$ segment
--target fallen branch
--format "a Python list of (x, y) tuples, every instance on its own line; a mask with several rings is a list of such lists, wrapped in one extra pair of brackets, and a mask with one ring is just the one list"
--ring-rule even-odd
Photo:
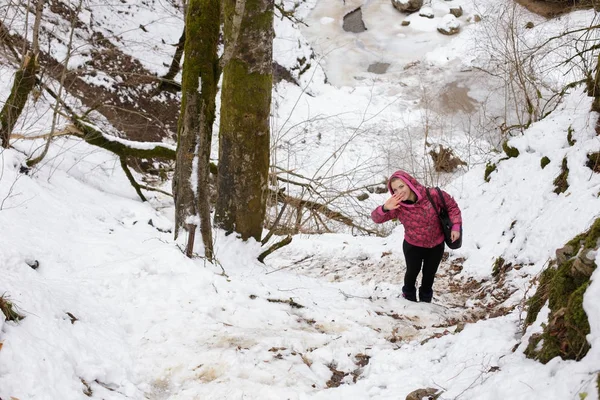
[(287, 237), (271, 246), (266, 250), (259, 255), (258, 260), (262, 263), (264, 263), (264, 259), (269, 255), (275, 251), (287, 245), (292, 242), (292, 238), (290, 234)]

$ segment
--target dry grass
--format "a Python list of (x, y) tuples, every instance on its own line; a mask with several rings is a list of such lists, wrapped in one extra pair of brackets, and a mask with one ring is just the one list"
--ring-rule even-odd
[(23, 319), (25, 317), (17, 312), (13, 304), (8, 299), (5, 295), (0, 296), (0, 309), (6, 318), (7, 321), (13, 321), (17, 322)]

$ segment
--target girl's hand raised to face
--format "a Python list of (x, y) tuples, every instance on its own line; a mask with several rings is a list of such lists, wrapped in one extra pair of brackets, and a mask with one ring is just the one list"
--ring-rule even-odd
[(388, 211), (396, 209), (399, 207), (401, 201), (402, 201), (400, 192), (395, 194), (391, 196), (384, 204), (384, 208)]

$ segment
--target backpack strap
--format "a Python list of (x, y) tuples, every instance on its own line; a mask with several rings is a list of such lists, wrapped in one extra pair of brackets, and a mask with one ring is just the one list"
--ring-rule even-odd
[(439, 187), (436, 187), (437, 192), (441, 200), (443, 207), (447, 212), (448, 208), (445, 202), (442, 192)]
[[(430, 203), (431, 203), (434, 209), (438, 215), (439, 218), (439, 211), (437, 211), (437, 208), (435, 202), (433, 200), (429, 191), (429, 188), (426, 188), (426, 194)], [(438, 190), (440, 189), (438, 188), (437, 188)]]

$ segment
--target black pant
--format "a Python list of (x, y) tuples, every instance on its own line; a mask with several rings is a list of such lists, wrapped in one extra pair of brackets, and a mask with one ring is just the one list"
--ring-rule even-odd
[(402, 289), (404, 296), (409, 300), (416, 301), (416, 288), (415, 286), (417, 277), (422, 267), (422, 281), (419, 290), (419, 297), (420, 301), (430, 302), (433, 296), (433, 292), (432, 288), (435, 276), (443, 255), (444, 249), (444, 242), (432, 248), (426, 248), (412, 245), (404, 240), (403, 247), (407, 268), (404, 280), (404, 286)]

